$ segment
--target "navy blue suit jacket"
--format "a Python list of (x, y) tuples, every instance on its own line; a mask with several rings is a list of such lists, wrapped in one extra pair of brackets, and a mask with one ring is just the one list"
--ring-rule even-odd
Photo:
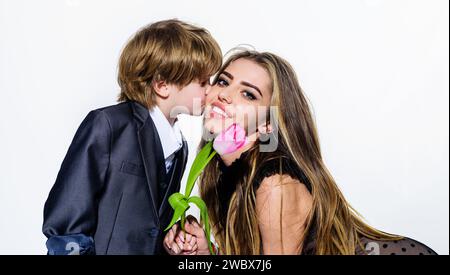
[(120, 104), (92, 111), (87, 116), (79, 127), (62, 164), (55, 183), (45, 204), (44, 215), (43, 233), (48, 237), (47, 246), (49, 254), (156, 254), (163, 253), (162, 242), (165, 235), (163, 231), (170, 221), (173, 211), (168, 202), (168, 197), (173, 193), (179, 191), (181, 178), (186, 165), (187, 155), (187, 144), (183, 139), (183, 148), (177, 152), (170, 172), (166, 173), (165, 163), (162, 148), (157, 131), (147, 108), (135, 102), (126, 102)]

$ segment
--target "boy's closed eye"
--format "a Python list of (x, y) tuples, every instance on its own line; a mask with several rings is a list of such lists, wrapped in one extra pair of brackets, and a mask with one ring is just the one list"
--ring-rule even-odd
[(209, 77), (208, 79), (201, 81), (200, 84), (201, 87), (204, 87), (208, 85), (212, 85), (210, 83)]

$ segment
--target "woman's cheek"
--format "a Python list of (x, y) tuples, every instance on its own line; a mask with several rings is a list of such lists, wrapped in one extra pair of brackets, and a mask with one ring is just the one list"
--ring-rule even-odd
[(215, 89), (214, 88), (210, 88), (207, 92), (205, 98), (206, 103), (212, 103), (215, 98), (217, 98), (217, 93)]
[(239, 112), (237, 112), (235, 118), (235, 122), (245, 129), (247, 133), (247, 134), (251, 134), (255, 132), (258, 125), (257, 124), (257, 109), (252, 106), (239, 106), (239, 107), (235, 109)]

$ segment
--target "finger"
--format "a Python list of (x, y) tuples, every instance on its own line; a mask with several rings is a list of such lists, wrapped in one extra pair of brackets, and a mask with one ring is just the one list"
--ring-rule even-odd
[(168, 242), (164, 242), (164, 247), (166, 251), (170, 254), (172, 254), (173, 253), (171, 247)]
[(196, 255), (198, 252), (198, 247), (196, 243), (190, 250), (186, 250), (181, 253), (184, 255)]
[(194, 225), (194, 227), (200, 228), (201, 227), (199, 222), (196, 220), (194, 220), (190, 223)]
[(192, 236), (191, 234), (186, 234), (186, 242), (189, 243), (191, 242)]
[(166, 237), (164, 241), (164, 245), (167, 251), (168, 249), (168, 251), (171, 250), (171, 246), (169, 240), (168, 242), (167, 234)]
[(185, 232), (181, 231), (179, 231), (177, 235), (177, 239), (178, 237), (183, 243), (185, 239), (184, 238)]
[(165, 249), (170, 255), (174, 255), (174, 252), (170, 243), (166, 244), (165, 245)]
[[(191, 250), (194, 244), (196, 244), (197, 240), (198, 239), (194, 236), (190, 234), (186, 233), (186, 238), (183, 238), (183, 232), (181, 232), (176, 236), (175, 240), (178, 245), (184, 250)], [(188, 240), (190, 241), (187, 241)]]
[(172, 230), (170, 230), (168, 234), (168, 243), (171, 244), (175, 241), (176, 236)]
[(198, 238), (204, 235), (203, 229), (201, 227), (197, 226), (194, 225), (196, 224), (186, 224), (185, 228), (186, 232), (195, 236)]
[(174, 235), (172, 231), (170, 229), (169, 231), (166, 235), (167, 243), (169, 244), (173, 242), (175, 236)]
[(193, 245), (197, 244), (197, 238), (194, 236), (192, 236), (191, 241), (188, 243), (192, 246), (195, 246)]
[(202, 227), (196, 218), (190, 215), (191, 216), (188, 216), (190, 222), (188, 223), (191, 225), (192, 225), (197, 228), (201, 228)]
[(189, 243), (185, 243), (183, 249), (183, 250), (190, 251), (192, 250), (193, 246)]
[(177, 245), (181, 248), (185, 247), (184, 246), (184, 242), (179, 238), (175, 238), (177, 239), (175, 241)]
[(186, 218), (186, 219), (189, 223), (193, 223), (194, 222), (198, 223), (197, 219), (193, 216), (192, 215), (188, 215)]
[(177, 255), (178, 254), (180, 254), (181, 250), (179, 246), (175, 243), (172, 243), (171, 248), (171, 249), (173, 252), (173, 253)]
[(172, 233), (173, 231), (174, 236), (175, 236), (178, 230), (178, 224), (177, 223), (173, 225), (171, 229)]

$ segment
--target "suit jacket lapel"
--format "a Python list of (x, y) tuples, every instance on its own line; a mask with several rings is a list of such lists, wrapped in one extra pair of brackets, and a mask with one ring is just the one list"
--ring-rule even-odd
[(140, 151), (144, 166), (147, 180), (147, 184), (150, 192), (152, 207), (154, 211), (154, 214), (157, 219), (159, 224), (158, 205), (158, 188), (157, 190), (158, 180), (157, 169), (153, 169), (158, 166), (155, 148), (157, 148), (157, 134), (156, 129), (147, 109), (143, 106), (133, 101), (131, 105), (132, 106), (135, 117), (140, 124), (138, 127), (138, 138), (140, 149)]

